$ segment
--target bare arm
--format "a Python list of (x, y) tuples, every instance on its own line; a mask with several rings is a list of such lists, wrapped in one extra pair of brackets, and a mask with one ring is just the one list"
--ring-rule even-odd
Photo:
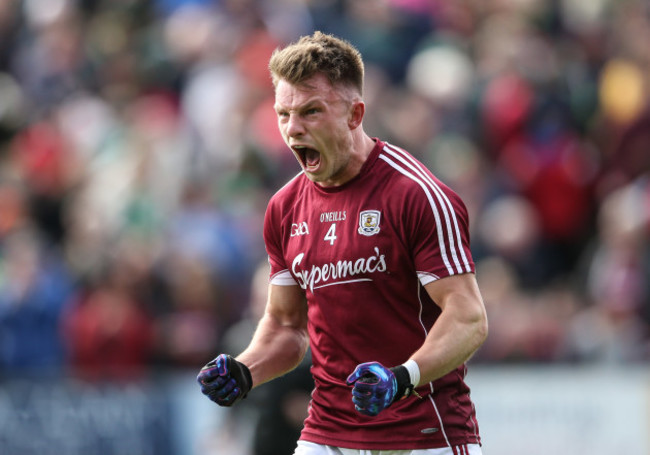
[(304, 293), (298, 286), (280, 286), (269, 284), (268, 299), (264, 315), (260, 321), (249, 345), (236, 359), (249, 367), (253, 380), (253, 388), (282, 375), (295, 368), (304, 357), (309, 346), (307, 328), (307, 305)]
[(440, 307), (442, 312), (428, 334), (423, 344), (410, 358), (418, 364), (420, 371), (420, 385), (438, 379), (467, 361), (486, 339), (488, 330), (487, 317), (483, 301), (474, 274), (468, 273), (449, 277), (432, 282), (424, 286), (428, 294)]

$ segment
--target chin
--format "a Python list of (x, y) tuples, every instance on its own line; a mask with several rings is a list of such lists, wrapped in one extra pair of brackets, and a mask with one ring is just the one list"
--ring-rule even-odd
[(308, 179), (312, 181), (313, 182), (317, 183), (321, 182), (321, 179), (320, 179), (316, 176), (308, 172), (303, 170)]

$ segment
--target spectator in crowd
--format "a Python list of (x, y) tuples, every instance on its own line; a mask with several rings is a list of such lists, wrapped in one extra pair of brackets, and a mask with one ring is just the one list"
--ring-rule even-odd
[(67, 304), (74, 292), (73, 283), (60, 257), (48, 250), (42, 239), (36, 231), (27, 227), (14, 231), (3, 238), (0, 265), (0, 371), (4, 374), (22, 374), (26, 373), (43, 375), (60, 374), (65, 364), (65, 347), (59, 331), (59, 325)]
[(134, 282), (138, 277), (136, 272), (126, 261), (127, 255), (123, 255), (107, 265), (105, 273), (89, 284), (79, 294), (66, 313), (62, 323), (63, 335), (68, 345), (69, 363), (72, 372), (75, 376), (91, 381), (122, 381), (144, 378), (151, 361), (153, 345), (153, 322), (146, 308), (135, 291)]

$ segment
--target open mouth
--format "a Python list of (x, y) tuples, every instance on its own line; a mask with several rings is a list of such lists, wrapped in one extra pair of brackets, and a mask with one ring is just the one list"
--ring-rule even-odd
[(295, 145), (297, 146), (293, 146), (293, 150), (295, 151), (299, 158), (303, 167), (306, 171), (315, 170), (320, 163), (321, 159), (321, 154), (317, 150), (304, 146)]

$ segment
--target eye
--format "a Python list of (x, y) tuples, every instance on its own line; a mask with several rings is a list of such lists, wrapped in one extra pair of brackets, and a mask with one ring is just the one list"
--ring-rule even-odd
[(313, 115), (321, 111), (319, 110), (321, 109), (313, 107), (315, 108), (310, 108), (305, 111), (305, 114), (308, 115)]

